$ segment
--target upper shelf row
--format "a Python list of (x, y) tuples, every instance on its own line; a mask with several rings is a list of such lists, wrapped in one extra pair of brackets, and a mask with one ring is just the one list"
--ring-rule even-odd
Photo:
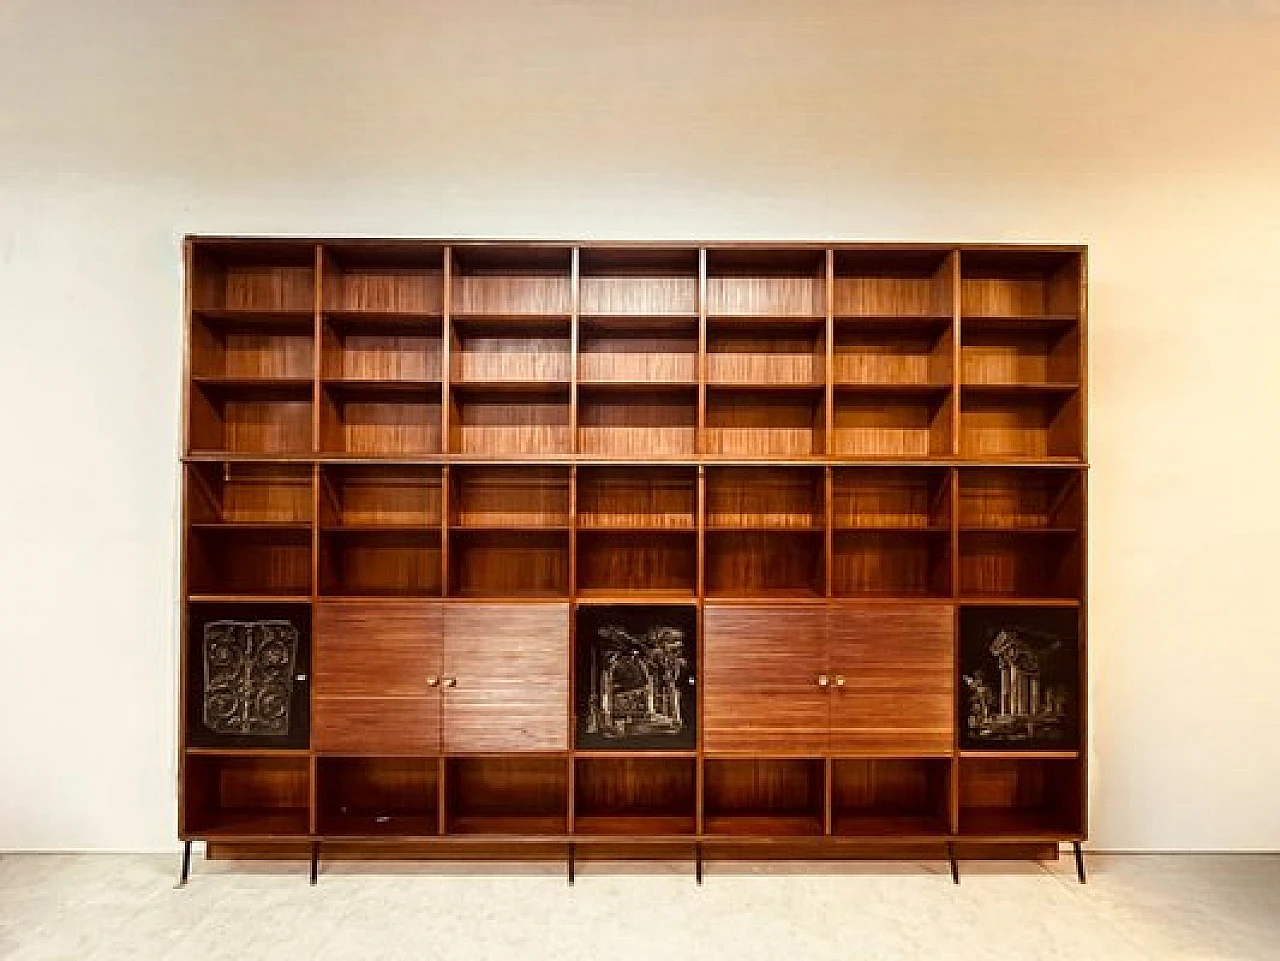
[(915, 248), (593, 247), (481, 244), (440, 245), (403, 241), (340, 241), (319, 245), (302, 241), (238, 241), (196, 240), (191, 253), (191, 306), (205, 315), (312, 313), (317, 309), (354, 322), (376, 316), (472, 318), (642, 317), (817, 318), (823, 317), (949, 319), (955, 316), (1028, 320), (1075, 318), (1081, 311), (1082, 256), (1077, 249), (1051, 248), (931, 249)]

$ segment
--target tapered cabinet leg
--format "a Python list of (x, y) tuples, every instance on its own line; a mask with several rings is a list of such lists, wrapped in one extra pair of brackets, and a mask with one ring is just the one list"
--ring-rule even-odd
[(192, 842), (188, 840), (184, 842), (179, 884), (179, 886), (185, 886), (189, 878), (191, 856)]
[(947, 854), (949, 862), (952, 879), (954, 884), (960, 884), (960, 877), (958, 867), (958, 862), (955, 853), (954, 844), (947, 843)]
[(575, 883), (575, 865), (576, 849), (574, 844), (569, 844), (567, 851), (567, 884), (572, 887)]
[(1087, 881), (1082, 845), (1080, 841), (1074, 841), (1073, 845), (1076, 870), (1079, 883), (1085, 884)]
[(703, 881), (703, 853), (701, 844), (695, 844), (695, 871), (696, 883), (701, 885)]
[(320, 843), (319, 841), (313, 841), (311, 847), (310, 870), (310, 885), (317, 885), (318, 878)]

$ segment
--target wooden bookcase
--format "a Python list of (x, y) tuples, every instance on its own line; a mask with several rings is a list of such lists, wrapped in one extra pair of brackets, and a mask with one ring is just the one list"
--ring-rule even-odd
[[(1086, 835), (1085, 729), (1076, 721), (1069, 749), (963, 747), (965, 705), (960, 633), (965, 611), (1067, 613), (1079, 627), (1078, 719), (1085, 712), (1086, 285), (1085, 248), (993, 245), (641, 244), (193, 237), (186, 242), (187, 355), (185, 413), (180, 837), (208, 841), (210, 855), (364, 856), (393, 846), (406, 855), (577, 856), (682, 851), (705, 857), (1010, 856), (1048, 857)], [(645, 603), (687, 605), (697, 620), (697, 744), (681, 750), (588, 750), (576, 740), (575, 621), (581, 609)], [(205, 624), (278, 618), (302, 626), (296, 671), (303, 734), (288, 743), (197, 737)]]

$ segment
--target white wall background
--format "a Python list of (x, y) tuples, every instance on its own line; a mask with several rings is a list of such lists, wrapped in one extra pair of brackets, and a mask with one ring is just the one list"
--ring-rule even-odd
[(225, 0), (221, 2), (0, 0), (0, 849), (169, 849), (175, 846), (176, 523), (180, 364), (180, 237), (187, 232), (619, 238), (1043, 241), (1091, 243), (1093, 815), (1095, 845), (1113, 849), (1280, 849), (1280, 640), (1273, 607), (1280, 554), (1276, 412), (1280, 314), (1280, 4), (1263, 0), (848, 0), (418, 0)]

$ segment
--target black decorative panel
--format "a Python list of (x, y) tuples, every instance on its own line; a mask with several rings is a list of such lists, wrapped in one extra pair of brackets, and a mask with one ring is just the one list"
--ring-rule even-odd
[(960, 650), (962, 682), (959, 689), (962, 749), (1046, 749), (1073, 750), (1079, 747), (1079, 616), (1075, 608), (967, 607), (961, 611)]
[(696, 685), (697, 627), (696, 608), (688, 605), (620, 605), (578, 608), (576, 626), (576, 710), (577, 747), (591, 749), (657, 749), (686, 750), (697, 746), (697, 708)]
[(217, 605), (194, 607), (189, 629), (188, 686), (188, 745), (195, 746), (307, 747), (308, 739), (309, 608), (305, 605), (228, 607)]

